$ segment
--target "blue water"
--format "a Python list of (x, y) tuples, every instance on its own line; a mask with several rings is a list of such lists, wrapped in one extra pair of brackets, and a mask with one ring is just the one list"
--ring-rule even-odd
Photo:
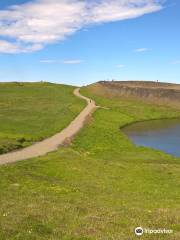
[(129, 137), (136, 145), (149, 147), (160, 150), (177, 157), (180, 157), (180, 119), (173, 119), (171, 120), (155, 120), (136, 123), (123, 128), (124, 133), (128, 135)]

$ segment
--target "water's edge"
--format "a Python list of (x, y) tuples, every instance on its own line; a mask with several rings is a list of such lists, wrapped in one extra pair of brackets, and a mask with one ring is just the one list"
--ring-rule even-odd
[(137, 146), (142, 146), (151, 148), (155, 150), (159, 150), (166, 153), (179, 158), (180, 156), (180, 118), (175, 117), (173, 118), (167, 118), (149, 119), (142, 121), (136, 121), (128, 123), (120, 127), (120, 130), (128, 137), (131, 142)]

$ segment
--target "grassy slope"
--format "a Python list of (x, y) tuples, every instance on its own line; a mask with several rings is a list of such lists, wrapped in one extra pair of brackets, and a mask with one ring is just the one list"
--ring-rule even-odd
[(1, 83), (0, 86), (0, 153), (2, 153), (28, 145), (34, 142), (50, 136), (64, 128), (74, 117), (82, 109), (85, 104), (81, 101), (72, 95), (73, 87), (46, 83)]
[(109, 107), (109, 110), (100, 109), (95, 112), (94, 116), (76, 138), (70, 147), (62, 148), (57, 151), (46, 156), (28, 161), (1, 167), (0, 172), (1, 177), (0, 186), (0, 239), (5, 240), (29, 239), (68, 240), (122, 240), (137, 239), (133, 233), (134, 227), (140, 225), (144, 227), (173, 229), (175, 233), (171, 235), (159, 235), (155, 236), (145, 235), (140, 239), (157, 239), (178, 240), (180, 236), (179, 218), (180, 214), (180, 183), (179, 179), (180, 169), (180, 159), (171, 157), (161, 152), (141, 147), (135, 147), (119, 129), (119, 127), (134, 121), (156, 118), (180, 116), (180, 113), (172, 109), (113, 99), (107, 99), (105, 95), (100, 97), (93, 93), (91, 88), (83, 89), (83, 93), (96, 99), (98, 104)]

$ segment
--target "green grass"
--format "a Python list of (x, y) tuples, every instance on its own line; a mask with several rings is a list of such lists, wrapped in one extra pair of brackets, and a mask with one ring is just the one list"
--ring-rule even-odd
[(32, 144), (32, 143), (43, 139), (56, 133), (64, 128), (81, 110), (85, 106), (84, 102), (73, 96), (72, 92), (74, 87), (47, 83), (1, 83), (0, 86), (0, 154), (3, 153)]
[[(88, 124), (81, 131), (69, 147), (60, 148), (58, 151), (39, 158), (0, 167), (0, 239), (5, 240), (78, 240), (112, 240), (157, 239), (180, 240), (180, 177), (180, 159), (172, 157), (162, 152), (142, 147), (137, 147), (121, 132), (120, 127), (135, 121), (161, 118), (180, 117), (180, 112), (170, 108), (158, 107), (137, 102), (125, 101), (95, 94), (90, 87), (83, 89), (82, 93), (95, 99), (99, 105), (108, 107), (110, 109), (98, 109), (89, 120)], [(139, 238), (134, 235), (133, 230), (138, 226), (149, 228), (165, 228), (174, 230), (173, 235), (145, 235)]]

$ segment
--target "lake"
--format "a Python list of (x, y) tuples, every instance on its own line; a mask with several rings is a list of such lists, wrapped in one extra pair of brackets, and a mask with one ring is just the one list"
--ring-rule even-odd
[(169, 119), (167, 120), (154, 120), (135, 123), (131, 125), (127, 126), (122, 129), (125, 134), (129, 136), (129, 137), (136, 145), (141, 146), (150, 147), (156, 149), (161, 150), (169, 154), (173, 155), (177, 157), (180, 157), (180, 119)]

